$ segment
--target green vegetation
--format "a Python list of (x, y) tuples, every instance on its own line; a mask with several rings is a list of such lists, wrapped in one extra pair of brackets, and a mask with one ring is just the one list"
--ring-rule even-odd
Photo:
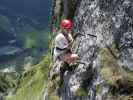
[(9, 72), (11, 73), (5, 72), (0, 72), (0, 92), (5, 93), (7, 93), (13, 89), (11, 88), (15, 88), (17, 85), (17, 81), (19, 77), (19, 74), (15, 72)]
[(77, 91), (75, 92), (75, 96), (80, 96), (78, 97), (83, 96), (87, 96), (88, 92), (87, 89), (86, 89), (83, 87), (79, 87)]
[(41, 100), (42, 98), (43, 93), (45, 89), (47, 86), (48, 70), (50, 62), (50, 55), (48, 54), (40, 63), (30, 68), (30, 69), (23, 73), (18, 83), (18, 85), (16, 89), (16, 93), (13, 95), (8, 95), (6, 98), (6, 100)]
[(48, 99), (51, 100), (60, 100), (58, 96), (52, 96)]
[[(110, 91), (113, 96), (116, 95), (117, 99), (114, 99), (115, 100), (127, 100), (125, 99), (118, 99), (120, 96), (119, 97), (119, 92), (122, 91), (128, 93), (130, 95), (132, 92), (133, 94), (133, 72), (130, 72), (124, 69), (123, 66), (121, 66), (119, 65), (117, 60), (107, 48), (103, 48), (100, 52), (100, 59), (101, 65), (100, 65), (101, 67), (99, 71), (103, 79), (106, 80), (107, 84), (110, 85), (111, 89), (110, 87)], [(113, 53), (116, 54), (118, 53), (114, 51), (117, 51), (113, 48), (111, 48)]]
[(120, 71), (120, 67), (117, 63), (117, 61), (110, 52), (107, 48), (103, 48), (105, 49), (102, 49), (100, 53), (101, 57), (100, 59), (101, 59), (100, 63), (101, 61), (101, 66), (100, 73), (105, 80), (106, 80), (108, 84), (112, 85), (116, 85), (116, 81), (122, 78), (123, 77)]

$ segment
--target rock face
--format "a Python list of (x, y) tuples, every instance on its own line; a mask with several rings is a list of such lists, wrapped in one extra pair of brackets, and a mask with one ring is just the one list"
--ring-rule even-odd
[[(76, 67), (76, 68), (70, 71), (66, 70), (63, 75), (63, 83), (60, 87), (60, 91), (59, 94), (60, 100), (128, 100), (133, 99), (132, 94), (133, 96), (133, 76), (132, 78), (133, 72), (133, 0), (80, 0), (82, 1), (74, 0), (76, 8), (75, 15), (73, 20), (74, 24), (74, 32), (76, 36), (75, 41), (73, 45), (73, 52), (77, 53), (81, 57), (81, 61)], [(63, 11), (59, 13), (64, 13)]]
[(132, 59), (133, 61), (132, 54), (132, 45), (133, 41), (132, 36), (133, 20), (133, 16), (131, 13), (133, 10), (133, 2), (130, 0), (108, 0), (110, 1), (104, 0), (99, 0), (90, 1), (92, 0), (85, 1), (83, 0), (80, 5), (78, 9), (78, 11), (75, 17), (75, 24), (76, 32), (80, 32), (82, 34), (91, 34), (96, 36), (97, 38), (97, 43), (96, 45), (101, 48), (104, 46), (104, 47), (112, 45), (113, 41), (114, 42), (117, 44), (118, 48), (120, 51), (120, 57), (121, 63), (125, 66), (126, 66), (132, 70), (133, 70), (133, 66)]

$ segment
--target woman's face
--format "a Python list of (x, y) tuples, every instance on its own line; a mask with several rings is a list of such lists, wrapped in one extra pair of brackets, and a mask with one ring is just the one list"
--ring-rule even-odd
[(67, 34), (71, 32), (71, 29), (63, 29), (63, 31), (66, 35)]

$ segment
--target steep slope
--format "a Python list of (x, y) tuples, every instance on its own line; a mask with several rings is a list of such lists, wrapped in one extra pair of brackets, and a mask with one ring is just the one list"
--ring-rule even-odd
[[(64, 16), (64, 14), (66, 18), (73, 18), (73, 16), (66, 16), (72, 13), (76, 13), (73, 20), (74, 24), (74, 30), (75, 42), (73, 46), (73, 51), (79, 54), (82, 63), (78, 63), (76, 67), (70, 71), (68, 66), (63, 66), (65, 70), (63, 73), (59, 72), (59, 76), (53, 77), (50, 83), (55, 85), (49, 85), (49, 89), (53, 88), (54, 86), (59, 88), (54, 88), (59, 92), (55, 92), (54, 95), (58, 94), (59, 98), (55, 98), (58, 100), (60, 97), (60, 100), (128, 100), (133, 99), (133, 44), (132, 46), (133, 40), (133, 14), (132, 16), (133, 8), (133, 0), (80, 0), (82, 1), (75, 0), (61, 1), (55, 0), (53, 8), (55, 10), (52, 14), (57, 20), (61, 20)], [(76, 11), (71, 12), (68, 7), (76, 8)], [(62, 5), (57, 10), (57, 1)], [(51, 25), (55, 25), (60, 21), (54, 21)], [(65, 1), (70, 3), (70, 6), (66, 5)], [(65, 15), (66, 8), (69, 14)], [(70, 2), (74, 2), (75, 5), (71, 5)], [(64, 77), (60, 79), (60, 74)], [(51, 73), (52, 74), (55, 72)]]
[(47, 85), (48, 69), (50, 61), (50, 58), (48, 53), (47, 57), (46, 55), (43, 60), (39, 63), (34, 66), (33, 66), (28, 70), (24, 72), (23, 73), (19, 78), (17, 84), (16, 82), (16, 87), (14, 92), (12, 92), (6, 96), (6, 98), (4, 99), (9, 100), (41, 100), (43, 99), (43, 95), (44, 89), (45, 89)]

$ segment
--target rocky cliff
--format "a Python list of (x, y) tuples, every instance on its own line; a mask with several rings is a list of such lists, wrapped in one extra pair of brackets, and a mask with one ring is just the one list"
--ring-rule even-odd
[[(75, 41), (73, 45), (73, 52), (77, 53), (81, 57), (81, 61), (74, 66), (63, 65), (60, 69), (59, 73), (50, 80), (49, 89), (49, 95), (53, 94), (54, 96), (50, 96), (48, 100), (54, 100), (58, 99), (63, 100), (133, 100), (133, 1), (131, 0), (53, 0), (52, 12), (51, 14), (54, 19), (51, 23), (51, 28), (58, 27), (58, 24), (62, 18), (68, 18), (73, 20), (74, 26), (73, 30), (75, 38)], [(54, 73), (53, 69), (52, 72), (50, 74)], [(63, 67), (63, 73), (61, 70)], [(53, 93), (53, 90), (57, 92)]]

